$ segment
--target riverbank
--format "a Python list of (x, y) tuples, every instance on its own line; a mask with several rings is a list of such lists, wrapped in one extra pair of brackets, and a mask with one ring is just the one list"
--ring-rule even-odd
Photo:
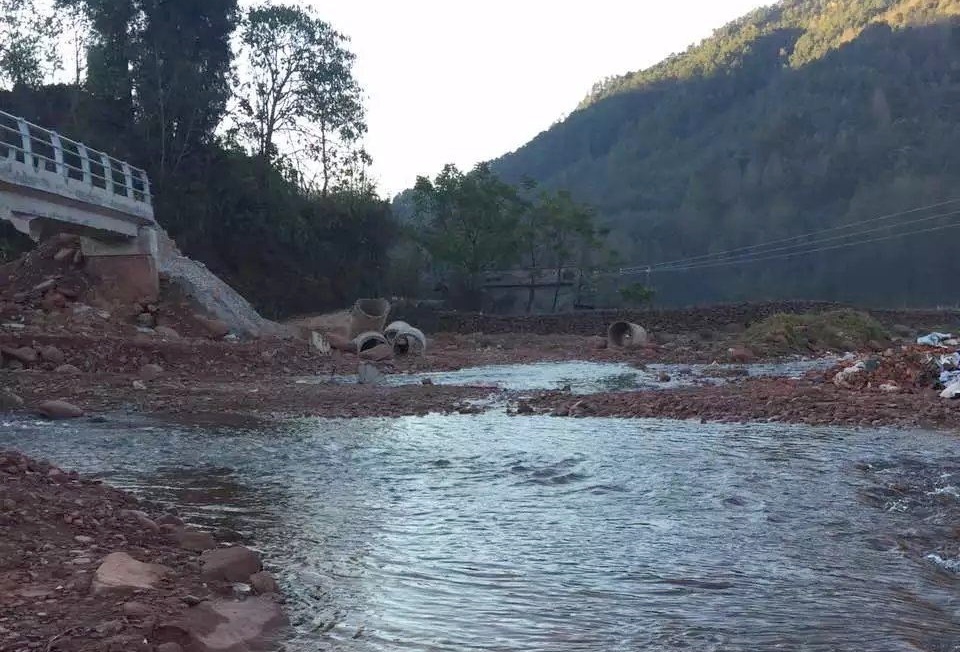
[[(221, 547), (210, 534), (186, 526), (175, 514), (153, 514), (129, 494), (15, 452), (0, 452), (0, 650), (14, 652), (32, 650), (71, 652), (205, 652), (244, 642), (249, 650), (268, 649), (285, 622), (275, 581), (262, 568), (257, 554), (241, 546)], [(253, 596), (240, 603), (235, 598), (234, 582), (248, 583)]]

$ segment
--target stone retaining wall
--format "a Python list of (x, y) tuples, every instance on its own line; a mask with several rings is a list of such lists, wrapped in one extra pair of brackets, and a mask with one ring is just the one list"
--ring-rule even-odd
[[(607, 326), (613, 321), (624, 320), (639, 324), (653, 332), (684, 332), (704, 330), (725, 330), (733, 327), (744, 328), (755, 322), (777, 313), (801, 314), (839, 309), (849, 307), (838, 303), (815, 301), (772, 301), (767, 302), (732, 304), (680, 309), (646, 310), (604, 310), (525, 316), (509, 316), (436, 310), (435, 308), (405, 304), (395, 306), (390, 315), (390, 320), (401, 319), (429, 333), (445, 332), (501, 334), (505, 333), (595, 335), (605, 334)], [(867, 310), (876, 318), (887, 326), (902, 324), (919, 329), (950, 328), (960, 331), (960, 310), (887, 310)]]

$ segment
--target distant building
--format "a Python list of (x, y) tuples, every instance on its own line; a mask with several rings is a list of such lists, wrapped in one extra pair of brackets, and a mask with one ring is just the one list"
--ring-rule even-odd
[(498, 314), (514, 315), (526, 313), (532, 285), (534, 294), (531, 313), (547, 313), (553, 311), (555, 293), (557, 297), (556, 312), (567, 312), (578, 308), (584, 284), (582, 272), (576, 268), (565, 268), (558, 273), (557, 270), (511, 270), (487, 272), (482, 277), (483, 302), (485, 311)]

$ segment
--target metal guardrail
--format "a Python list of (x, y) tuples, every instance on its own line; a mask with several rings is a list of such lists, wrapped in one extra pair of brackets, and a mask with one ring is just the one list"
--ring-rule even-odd
[(26, 166), (39, 175), (54, 175), (63, 183), (81, 185), (152, 207), (152, 198), (149, 181), (146, 172), (61, 135), (56, 132), (30, 123), (22, 118), (0, 111), (0, 160), (13, 160)]

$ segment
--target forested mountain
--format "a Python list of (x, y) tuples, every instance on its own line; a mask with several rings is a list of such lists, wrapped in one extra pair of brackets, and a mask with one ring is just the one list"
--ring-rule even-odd
[[(492, 164), (508, 182), (528, 177), (548, 187), (569, 188), (577, 199), (593, 204), (613, 232), (612, 240), (624, 259), (644, 265), (767, 242), (960, 197), (960, 0), (788, 0), (756, 11), (716, 31), (712, 37), (650, 68), (600, 82), (575, 112), (524, 146)], [(661, 302), (676, 303), (800, 296), (884, 304), (957, 303), (954, 281), (960, 271), (960, 229), (931, 230), (960, 220), (960, 215), (926, 219), (938, 212), (925, 212), (838, 231), (826, 251), (797, 257), (769, 256), (767, 261), (650, 275)], [(891, 238), (848, 248), (831, 248), (856, 240), (877, 239), (911, 231), (928, 231), (904, 238)], [(957, 203), (939, 212), (960, 209)]]

